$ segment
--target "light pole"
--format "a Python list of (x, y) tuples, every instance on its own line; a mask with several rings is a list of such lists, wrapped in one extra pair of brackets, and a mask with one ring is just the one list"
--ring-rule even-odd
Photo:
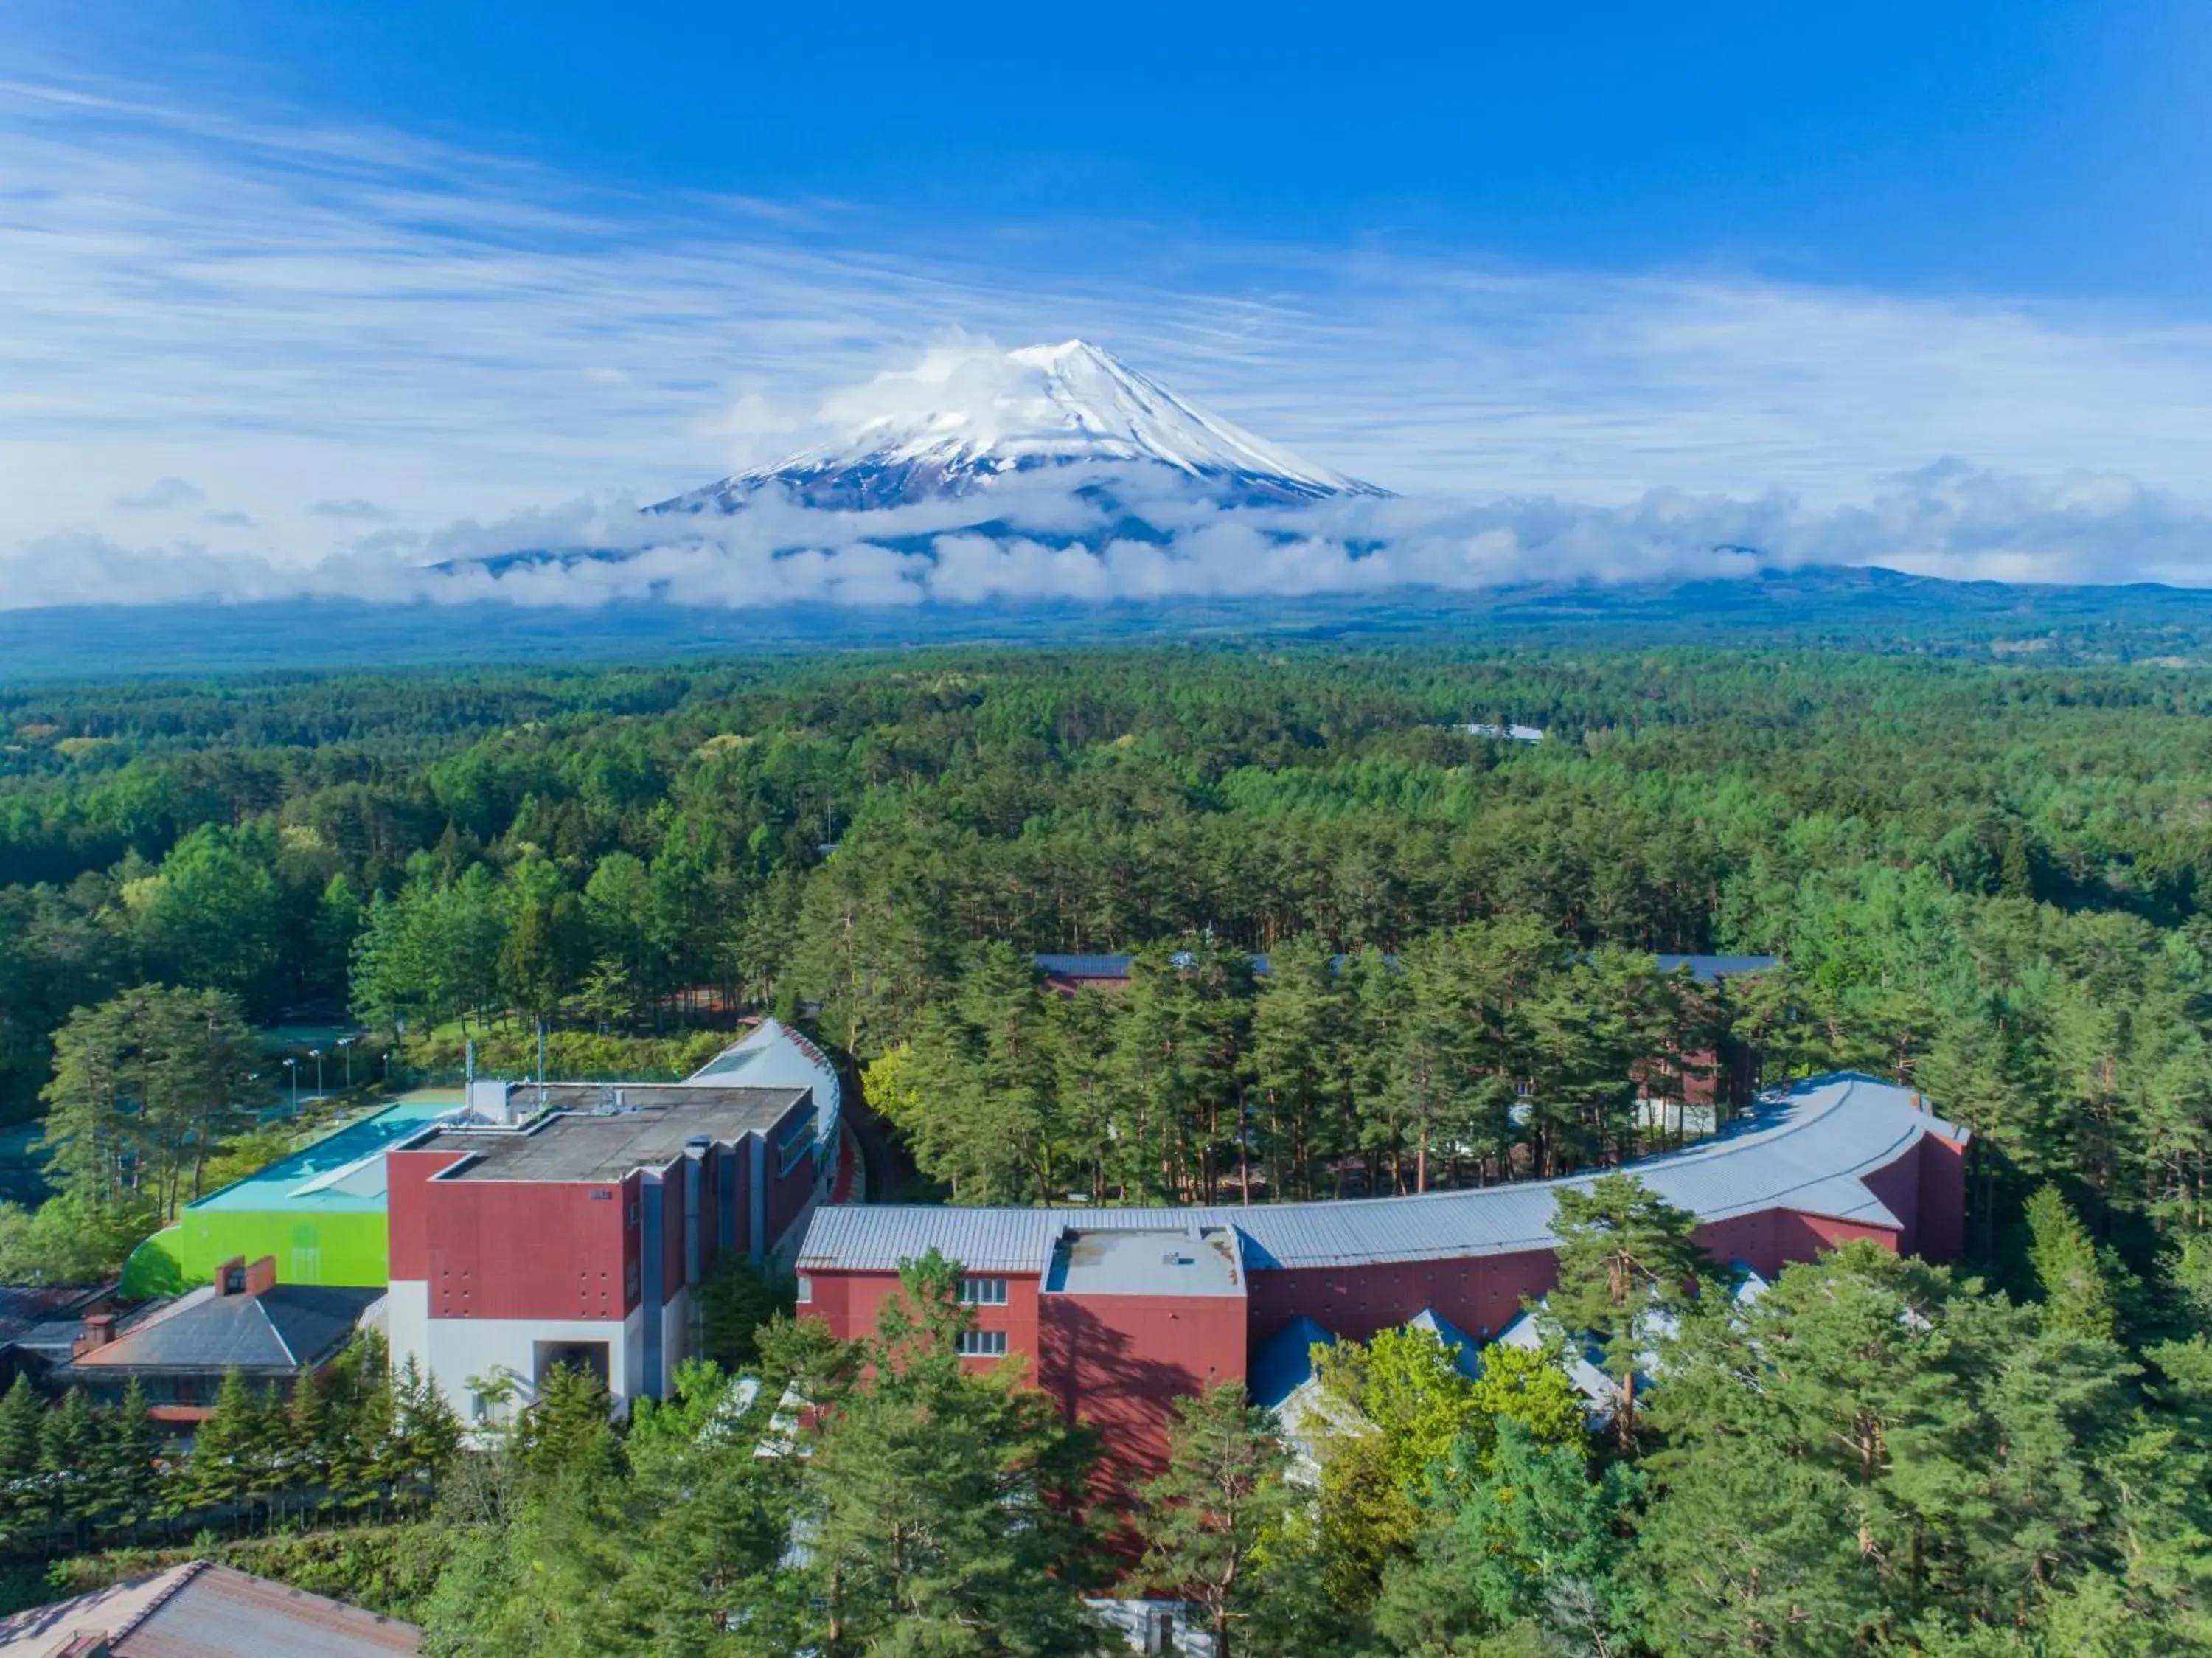
[(316, 1067), (316, 1089), (319, 1099), (325, 1093), (323, 1062), (325, 1051), (319, 1049), (312, 1051), (311, 1057), (314, 1059)]
[(343, 1052), (345, 1063), (345, 1086), (349, 1093), (352, 1087), (350, 1057), (351, 1046), (356, 1039), (351, 1035), (338, 1039), (338, 1045)]
[(291, 1114), (296, 1117), (299, 1108), (298, 1082), (298, 1058), (289, 1055), (284, 1061), (289, 1076)]

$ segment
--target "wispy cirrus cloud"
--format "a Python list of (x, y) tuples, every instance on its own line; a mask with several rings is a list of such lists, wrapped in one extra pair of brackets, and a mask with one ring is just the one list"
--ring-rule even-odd
[[(1505, 269), (1421, 247), (1159, 244), (1131, 225), (1013, 226), (959, 244), (852, 204), (635, 198), (512, 162), (403, 137), (181, 108), (114, 87), (0, 85), (0, 602), (219, 590), (450, 590), (455, 579), (413, 570), (470, 522), (505, 522), (522, 546), (550, 502), (658, 498), (770, 455), (850, 387), (963, 329), (1012, 342), (1085, 335), (1257, 433), (1411, 496), (1476, 504), (1423, 507), (1391, 563), (1353, 559), (1325, 532), (1258, 555), (1217, 525), (1190, 525), (1183, 564), (1139, 551), (1083, 564), (1016, 547), (994, 558), (963, 544), (918, 566), (865, 549), (848, 525), (815, 527), (813, 564), (756, 570), (777, 536), (735, 528), (711, 546), (656, 546), (669, 589), (768, 592), (787, 582), (883, 582), (945, 599), (1003, 583), (1121, 590), (1243, 581), (1374, 582), (1413, 566), (1453, 579), (1547, 558), (1566, 571), (1633, 570), (1731, 541), (1799, 556), (1989, 574), (2205, 580), (2203, 462), (2212, 440), (2212, 331), (2192, 323), (2016, 302), (1819, 290), (1725, 270), (1624, 273)], [(155, 494), (181, 480), (229, 509), (180, 539), (150, 533)], [(509, 597), (560, 579), (620, 589), (647, 566), (636, 561), (518, 581)]]

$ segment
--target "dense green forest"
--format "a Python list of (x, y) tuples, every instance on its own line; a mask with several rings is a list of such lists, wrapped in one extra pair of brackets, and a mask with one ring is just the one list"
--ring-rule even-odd
[[(1606, 1161), (1646, 1144), (1637, 1094), (1681, 1091), (1711, 1051), (1754, 1050), (1768, 1080), (1846, 1066), (1908, 1081), (1974, 1131), (1968, 1262), (1941, 1271), (1847, 1253), (1793, 1271), (1749, 1314), (1689, 1306), (1650, 1406), (1627, 1436), (1564, 1434), (1540, 1376), (1470, 1401), (1420, 1353), (1377, 1348), (1335, 1384), (1390, 1453), (1343, 1448), (1312, 1502), (1285, 1485), (1280, 1451), (1236, 1399), (1194, 1403), (1126, 1555), (1218, 1609), (1239, 1651), (2153, 1653), (2205, 1649), (2212, 1498), (2212, 674), (2166, 667), (2018, 666), (1808, 652), (1222, 648), (1052, 653), (981, 650), (644, 669), (455, 672), (0, 690), (0, 1105), (20, 1118), (50, 1109), (65, 1227), (0, 1215), (0, 1265), (128, 1232), (205, 1181), (216, 1147), (250, 1138), (268, 1088), (238, 1045), (246, 1027), (353, 1017), (428, 1068), (471, 1034), (521, 1064), (544, 1019), (557, 1064), (667, 1063), (739, 1007), (799, 1017), (854, 1058), (927, 1182), (955, 1201), (1278, 1197), (1488, 1181)], [(1066, 1506), (1090, 1453), (1012, 1393), (960, 1377), (927, 1277), (865, 1367), (780, 1332), (768, 1349), (838, 1409), (807, 1472), (726, 1458), (568, 1423), (438, 1499), (456, 1576), (428, 1595), (451, 1650), (1081, 1651)], [(1030, 952), (1122, 949), (1139, 957), (1125, 993), (1046, 994)], [(1771, 952), (1784, 966), (1715, 991), (1652, 972), (1653, 952)], [(822, 1579), (778, 1565), (791, 1515), (805, 1515), (855, 1610), (824, 1629)], [(673, 1490), (714, 1492), (710, 1539), (668, 1533)], [(930, 1545), (891, 1564), (876, 1524), (906, 1504)], [(127, 1046), (146, 1102), (92, 1088)], [(977, 1518), (1026, 1503), (1040, 1555)], [(1526, 745), (1465, 730), (1510, 721), (1547, 732)], [(629, 1622), (596, 1635), (590, 1611), (619, 1593)], [(642, 1566), (617, 1570), (603, 1539), (627, 1537)], [(755, 1606), (744, 1629), (699, 1609)], [(558, 1545), (557, 1584), (527, 1576)]]

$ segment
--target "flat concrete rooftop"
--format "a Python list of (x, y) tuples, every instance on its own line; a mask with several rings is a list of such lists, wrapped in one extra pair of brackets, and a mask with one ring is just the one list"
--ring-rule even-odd
[(1103, 1295), (1236, 1297), (1243, 1295), (1234, 1234), (1227, 1228), (1087, 1229), (1068, 1232), (1058, 1244), (1043, 1286), (1048, 1292)]
[[(635, 1168), (663, 1168), (684, 1155), (686, 1142), (697, 1135), (728, 1143), (751, 1131), (765, 1135), (809, 1093), (805, 1088), (722, 1088), (708, 1087), (621, 1085), (622, 1105), (600, 1106), (599, 1085), (547, 1084), (548, 1112), (516, 1127), (445, 1125), (408, 1149), (449, 1151), (474, 1160), (443, 1179), (585, 1183), (617, 1182)], [(529, 1109), (535, 1104), (536, 1085), (518, 1085), (513, 1098), (517, 1109)], [(589, 1105), (561, 1108), (580, 1095), (589, 1096)]]

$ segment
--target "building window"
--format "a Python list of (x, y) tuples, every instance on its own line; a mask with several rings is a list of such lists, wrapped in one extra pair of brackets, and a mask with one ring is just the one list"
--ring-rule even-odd
[(484, 1393), (472, 1390), (469, 1396), (470, 1417), (472, 1422), (480, 1424), (487, 1422), (490, 1416), (489, 1401)]
[(799, 1274), (796, 1282), (796, 1301), (801, 1304), (811, 1303), (813, 1298), (811, 1275)]
[(816, 1149), (816, 1114), (810, 1109), (784, 1128), (778, 1138), (780, 1175), (787, 1176)]
[(1006, 1332), (970, 1329), (963, 1332), (959, 1338), (958, 1350), (962, 1356), (999, 1357), (1005, 1356), (1007, 1350), (1007, 1335)]
[(962, 1304), (981, 1306), (1002, 1306), (1007, 1303), (1007, 1281), (1003, 1277), (969, 1277), (963, 1278), (958, 1298)]

